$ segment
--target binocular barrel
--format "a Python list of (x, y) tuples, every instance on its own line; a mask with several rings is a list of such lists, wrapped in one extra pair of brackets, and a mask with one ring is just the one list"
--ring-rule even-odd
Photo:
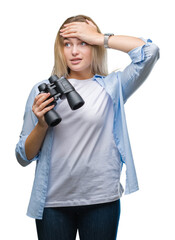
[[(50, 98), (53, 97), (54, 97), (54, 101), (49, 105), (53, 105), (54, 104), (56, 106), (58, 98), (62, 98), (64, 96), (66, 97), (68, 102), (71, 109), (74, 110), (78, 109), (83, 106), (85, 102), (68, 80), (65, 78), (64, 77), (58, 78), (57, 75), (54, 75), (49, 78), (49, 84), (44, 83), (39, 85), (38, 88), (41, 94), (42, 93), (50, 93)], [(59, 124), (61, 121), (62, 120), (59, 114), (53, 109), (49, 110), (44, 116), (46, 121), (48, 125), (49, 126), (53, 127)]]

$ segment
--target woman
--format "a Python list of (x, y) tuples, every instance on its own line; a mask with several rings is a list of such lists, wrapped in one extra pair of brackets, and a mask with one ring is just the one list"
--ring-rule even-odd
[[(102, 34), (92, 19), (86, 16), (80, 15), (65, 20), (57, 35), (55, 43), (55, 62), (53, 74), (66, 77), (85, 101), (84, 106), (75, 111), (71, 111), (66, 99), (59, 99), (55, 109), (62, 117), (62, 122), (53, 128), (48, 126), (44, 118), (44, 114), (53, 108), (52, 102), (54, 98), (49, 98), (49, 93), (38, 94), (38, 87), (41, 82), (35, 85), (31, 92), (26, 105), (23, 128), (16, 149), (16, 155), (20, 165), (25, 166), (36, 160), (37, 164), (34, 183), (27, 215), (36, 219), (38, 238), (50, 240), (58, 239), (71, 240), (76, 238), (77, 228), (81, 240), (116, 239), (120, 213), (120, 199), (124, 190), (120, 182), (120, 176), (123, 163), (126, 163), (126, 184), (125, 193), (129, 194), (138, 190), (138, 184), (128, 135), (124, 110), (124, 104), (131, 95), (145, 80), (159, 57), (159, 49), (152, 41), (134, 37), (109, 34)], [(111, 48), (128, 53), (132, 61), (123, 71), (107, 73), (106, 56), (106, 48)], [(42, 82), (48, 83), (48, 80)]]

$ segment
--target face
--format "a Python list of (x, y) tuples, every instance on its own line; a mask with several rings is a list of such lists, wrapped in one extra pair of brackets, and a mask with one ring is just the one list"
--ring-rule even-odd
[(86, 43), (82, 41), (77, 38), (65, 38), (64, 41), (64, 54), (66, 61), (68, 68), (69, 66), (70, 72), (70, 76), (73, 75), (80, 74), (78, 73), (83, 73), (83, 75), (86, 75), (86, 73), (88, 77), (91, 73), (92, 52), (92, 47)]

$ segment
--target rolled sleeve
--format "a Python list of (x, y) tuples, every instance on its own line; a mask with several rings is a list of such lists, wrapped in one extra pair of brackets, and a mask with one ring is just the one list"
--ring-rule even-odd
[(121, 79), (122, 89), (123, 94), (124, 102), (125, 103), (129, 97), (133, 94), (146, 79), (151, 71), (153, 67), (159, 58), (159, 49), (156, 44), (153, 43), (150, 39), (146, 40), (142, 38), (141, 39), (146, 43), (142, 46), (138, 47), (134, 49), (129, 52), (128, 53), (132, 61), (121, 73), (121, 71), (117, 72), (118, 77)]
[(38, 159), (39, 154), (35, 156), (32, 160), (28, 160), (26, 156), (25, 149), (25, 142), (28, 136), (28, 135), (26, 136), (21, 136), (19, 141), (17, 145), (16, 146), (15, 153), (17, 160), (18, 161), (20, 165), (25, 166), (29, 165), (32, 161), (34, 161)]
[(143, 47), (146, 45), (149, 45), (149, 43), (152, 43), (152, 40), (148, 39), (148, 40), (143, 39), (145, 38), (140, 38), (145, 42), (145, 45), (139, 47), (135, 48), (132, 50), (128, 52), (128, 54), (130, 57), (133, 63), (137, 63), (143, 61), (144, 59), (144, 54)]

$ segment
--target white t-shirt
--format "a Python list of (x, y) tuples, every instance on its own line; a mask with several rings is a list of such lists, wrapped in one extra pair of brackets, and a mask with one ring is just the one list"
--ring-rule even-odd
[(86, 205), (115, 201), (120, 198), (123, 192), (123, 188), (120, 183), (121, 163), (119, 153), (115, 144), (112, 131), (113, 127), (113, 107), (111, 98), (106, 92), (104, 88), (100, 86), (97, 82), (91, 79), (83, 80), (69, 79), (70, 82), (85, 101), (85, 104), (80, 108), (72, 111), (66, 99), (64, 99), (57, 105), (56, 109), (62, 118), (61, 123), (54, 127), (54, 138), (50, 166), (49, 184), (45, 207), (73, 206)]

